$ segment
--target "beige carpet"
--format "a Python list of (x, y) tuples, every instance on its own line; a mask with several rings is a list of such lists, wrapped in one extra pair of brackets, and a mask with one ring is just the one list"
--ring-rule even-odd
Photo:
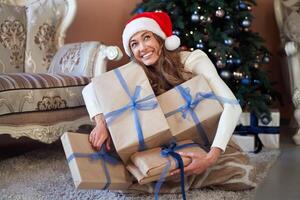
[[(29, 152), (23, 155), (7, 159), (0, 161), (0, 200), (62, 200), (64, 199), (69, 200), (73, 199), (84, 200), (101, 199), (105, 200), (118, 199), (154, 199), (152, 195), (124, 195), (120, 193), (115, 193), (107, 191), (86, 190), (76, 191), (74, 187), (61, 145), (58, 143), (50, 147)], [(187, 199), (206, 199), (213, 200), (226, 199), (230, 200), (253, 199), (253, 197), (255, 190), (239, 192), (234, 192), (218, 190), (203, 189), (201, 190), (193, 190), (187, 192)], [(257, 167), (258, 175), (257, 179), (259, 184), (264, 179), (269, 169), (276, 160), (279, 154), (279, 150), (264, 150), (258, 154), (249, 154), (251, 158), (251, 162)], [(170, 194), (166, 195), (160, 195), (160, 199), (181, 199), (181, 195), (175, 194)]]

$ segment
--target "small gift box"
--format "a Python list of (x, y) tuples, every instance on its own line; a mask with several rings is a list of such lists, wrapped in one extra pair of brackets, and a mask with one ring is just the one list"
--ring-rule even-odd
[(93, 82), (95, 93), (103, 111), (112, 139), (117, 151), (124, 163), (128, 163), (127, 162), (132, 153), (149, 148), (156, 147), (168, 142), (172, 137), (168, 124), (162, 111), (157, 101), (146, 75), (141, 66), (140, 66), (132, 62), (124, 66), (100, 75), (92, 80)]
[[(144, 151), (134, 153), (131, 157), (130, 163), (126, 166), (133, 176), (137, 179), (140, 184), (145, 184), (159, 179), (167, 165), (169, 165), (165, 177), (170, 176), (169, 172), (177, 168), (178, 168), (178, 164), (177, 160), (172, 158), (169, 154), (164, 153), (177, 152), (192, 152), (196, 154), (205, 154), (205, 152), (199, 145), (195, 143), (191, 140), (185, 140), (176, 144), (178, 145), (172, 144), (170, 146), (163, 148), (159, 147)], [(181, 158), (183, 162), (183, 166), (186, 166), (191, 163), (191, 159), (183, 156)]]
[(61, 139), (65, 153), (69, 166), (74, 183), (77, 189), (99, 189), (122, 190), (127, 189), (132, 183), (131, 177), (122, 162), (108, 153), (104, 152), (105, 151), (96, 152), (92, 147), (88, 140), (88, 135), (76, 133), (66, 132), (61, 137)]
[[(278, 110), (271, 110), (271, 121), (268, 123), (263, 123), (263, 121), (258, 119), (253, 113), (243, 112), (240, 117), (238, 125), (236, 128), (233, 136), (235, 141), (243, 150), (248, 151), (252, 151), (259, 152), (262, 146), (266, 148), (279, 148), (279, 142), (280, 144), (279, 138), (280, 114)], [(250, 144), (246, 144), (246, 140), (254, 146), (250, 149)]]
[(204, 77), (199, 75), (191, 79), (157, 97), (161, 107), (167, 119), (172, 135), (179, 141), (190, 139), (200, 144), (203, 144), (209, 146), (213, 141), (218, 125), (219, 119), (223, 109), (222, 105), (220, 103), (221, 98), (214, 95), (209, 85)]

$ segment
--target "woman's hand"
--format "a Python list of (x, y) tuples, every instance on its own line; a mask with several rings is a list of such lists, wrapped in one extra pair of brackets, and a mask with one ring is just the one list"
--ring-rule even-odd
[[(210, 150), (210, 152), (209, 153), (203, 152), (203, 154), (197, 154), (190, 152), (177, 152), (182, 156), (189, 157), (192, 161), (190, 164), (183, 168), (186, 175), (192, 175), (192, 174), (196, 175), (200, 174), (206, 170), (209, 167), (216, 163), (216, 162), (222, 151), (221, 149), (214, 147)], [(173, 171), (172, 170), (171, 175), (172, 175), (180, 173), (180, 169), (177, 169)]]
[(111, 139), (108, 131), (107, 126), (102, 114), (98, 114), (100, 115), (95, 116), (96, 125), (94, 129), (91, 132), (89, 136), (89, 140), (92, 145), (96, 150), (100, 150), (103, 143), (105, 143), (106, 147), (106, 148), (109, 152), (110, 148)]

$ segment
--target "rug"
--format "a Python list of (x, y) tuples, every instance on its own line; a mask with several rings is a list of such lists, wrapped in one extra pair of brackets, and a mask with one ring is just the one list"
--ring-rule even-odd
[[(95, 190), (76, 190), (74, 187), (69, 169), (65, 157), (63, 150), (60, 143), (57, 143), (46, 148), (41, 149), (37, 149), (20, 156), (14, 157), (0, 161), (0, 200), (7, 200), (78, 200), (97, 199), (101, 200), (126, 199), (138, 199), (142, 200), (147, 199), (154, 199), (153, 195), (143, 195), (125, 194), (114, 192)], [(187, 199), (201, 199), (220, 200), (218, 199), (242, 200), (253, 199), (255, 191), (255, 189), (246, 191), (239, 192), (205, 189), (199, 189), (195, 190), (191, 190), (187, 192)], [(264, 150), (258, 154), (249, 154), (251, 162), (257, 169), (258, 174), (257, 179), (258, 185), (266, 176), (268, 171), (277, 158), (280, 153), (279, 150)], [(160, 199), (181, 199), (181, 194), (166, 194), (160, 195)]]

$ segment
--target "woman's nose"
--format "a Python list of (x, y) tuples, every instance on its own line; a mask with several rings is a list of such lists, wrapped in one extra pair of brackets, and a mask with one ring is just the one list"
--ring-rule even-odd
[(143, 42), (141, 42), (140, 45), (140, 51), (142, 51), (146, 49), (146, 44)]

